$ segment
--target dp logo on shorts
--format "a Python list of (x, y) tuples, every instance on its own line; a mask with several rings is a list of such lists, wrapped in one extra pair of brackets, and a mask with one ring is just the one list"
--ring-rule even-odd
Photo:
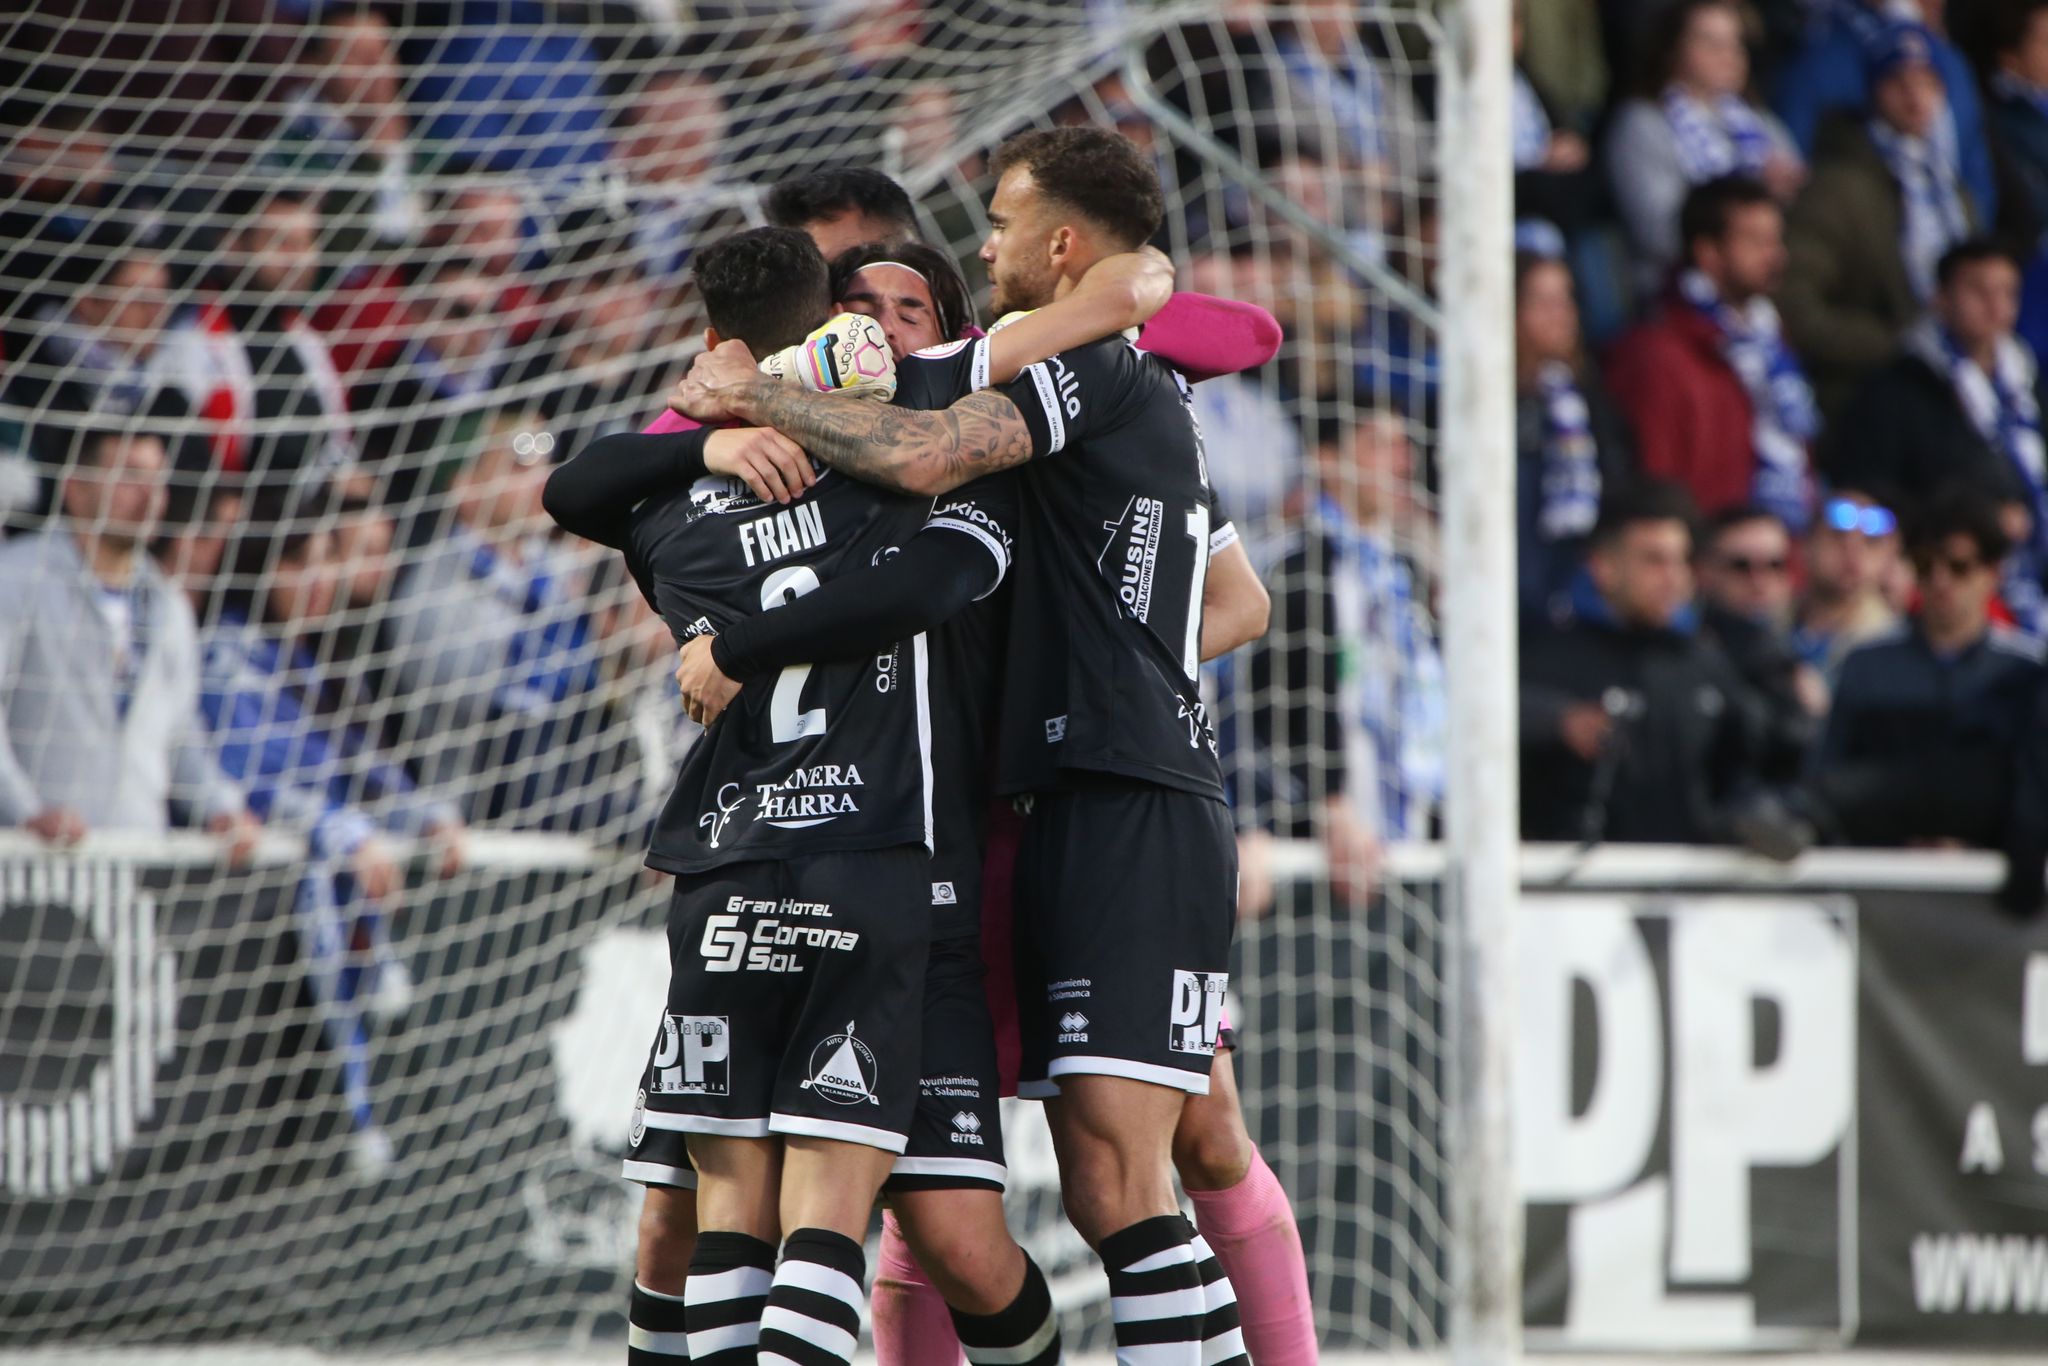
[(1213, 1056), (1219, 1038), (1228, 973), (1206, 973), (1175, 970), (1169, 1046), (1172, 1051)]
[(654, 1060), (657, 1091), (675, 1094), (722, 1096), (729, 1094), (730, 1018), (666, 1014)]

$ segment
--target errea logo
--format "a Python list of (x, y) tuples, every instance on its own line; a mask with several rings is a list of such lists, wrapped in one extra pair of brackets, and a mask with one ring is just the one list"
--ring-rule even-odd
[(985, 1146), (985, 1140), (981, 1134), (982, 1122), (979, 1117), (971, 1112), (959, 1111), (953, 1116), (951, 1121), (954, 1132), (948, 1135), (952, 1143), (974, 1146)]
[(1090, 1021), (1087, 1016), (1078, 1012), (1070, 1011), (1061, 1015), (1058, 1022), (1059, 1030), (1057, 1041), (1061, 1043), (1084, 1043), (1089, 1041), (1088, 1029)]

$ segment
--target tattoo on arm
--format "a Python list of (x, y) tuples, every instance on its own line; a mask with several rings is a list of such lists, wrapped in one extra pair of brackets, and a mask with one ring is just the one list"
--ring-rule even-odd
[(778, 429), (819, 460), (851, 476), (903, 492), (935, 495), (1032, 458), (1031, 434), (1020, 411), (1008, 397), (991, 390), (976, 391), (941, 412), (915, 412), (861, 398), (815, 392), (766, 380), (742, 385), (727, 402), (741, 420)]

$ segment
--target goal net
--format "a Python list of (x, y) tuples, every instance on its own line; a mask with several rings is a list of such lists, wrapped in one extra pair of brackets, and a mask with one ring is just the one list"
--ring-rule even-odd
[[(645, 1045), (666, 984), (665, 891), (637, 862), (689, 733), (668, 683), (674, 647), (612, 555), (550, 534), (537, 497), (548, 467), (594, 434), (651, 420), (703, 330), (686, 274), (696, 248), (762, 218), (764, 188), (784, 175), (855, 163), (895, 173), (979, 289), (990, 151), (1019, 128), (1080, 119), (1116, 125), (1152, 151), (1168, 190), (1166, 240), (1186, 287), (1262, 303), (1287, 329), (1275, 364), (1196, 389), (1213, 478), (1274, 598), (1272, 632), (1208, 674), (1248, 867), (1232, 1006), (1247, 1123), (1296, 1203), (1326, 1345), (1436, 1350), (1448, 1332), (1452, 956), (1437, 877), (1376, 872), (1376, 849), (1436, 837), (1448, 730), (1439, 639), (1437, 253), (1444, 35), (1430, 2), (1234, 4), (572, 0), (173, 0), (53, 0), (0, 24), (0, 312), (0, 672), (10, 749), (1, 759), (0, 1025), (0, 1345), (222, 1343), (409, 1350), (485, 1338), (549, 1345), (622, 1336), (638, 1191), (616, 1176)], [(1057, 1178), (1040, 1119), (1012, 1109), (1012, 1225), (1052, 1276), (1074, 1346), (1107, 1344), (1102, 1274), (1059, 1215)], [(229, 860), (228, 812), (246, 798), (263, 836)]]

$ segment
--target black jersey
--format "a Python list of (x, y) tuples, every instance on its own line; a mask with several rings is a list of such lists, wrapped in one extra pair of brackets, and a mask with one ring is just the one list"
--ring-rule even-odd
[[(697, 872), (728, 863), (932, 842), (933, 786), (928, 644), (921, 635), (862, 661), (791, 666), (767, 686), (748, 686), (686, 757), (673, 792), (656, 825), (648, 863), (667, 872)], [(776, 606), (883, 558), (934, 518), (981, 536), (1007, 570), (1007, 537), (988, 537), (971, 499), (939, 512), (931, 499), (895, 496), (828, 471), (801, 498), (786, 506), (763, 504), (735, 480), (714, 477), (648, 500), (635, 509), (625, 555), (679, 643)]]
[(1204, 584), (1218, 518), (1185, 380), (1165, 363), (1116, 338), (1066, 352), (1030, 367), (1004, 389), (1032, 429), (1035, 459), (1023, 470), (1023, 508), (999, 733), (998, 789), (1014, 793), (1060, 786), (1064, 770), (1112, 773), (1221, 798), (1221, 768), (1197, 682)]

